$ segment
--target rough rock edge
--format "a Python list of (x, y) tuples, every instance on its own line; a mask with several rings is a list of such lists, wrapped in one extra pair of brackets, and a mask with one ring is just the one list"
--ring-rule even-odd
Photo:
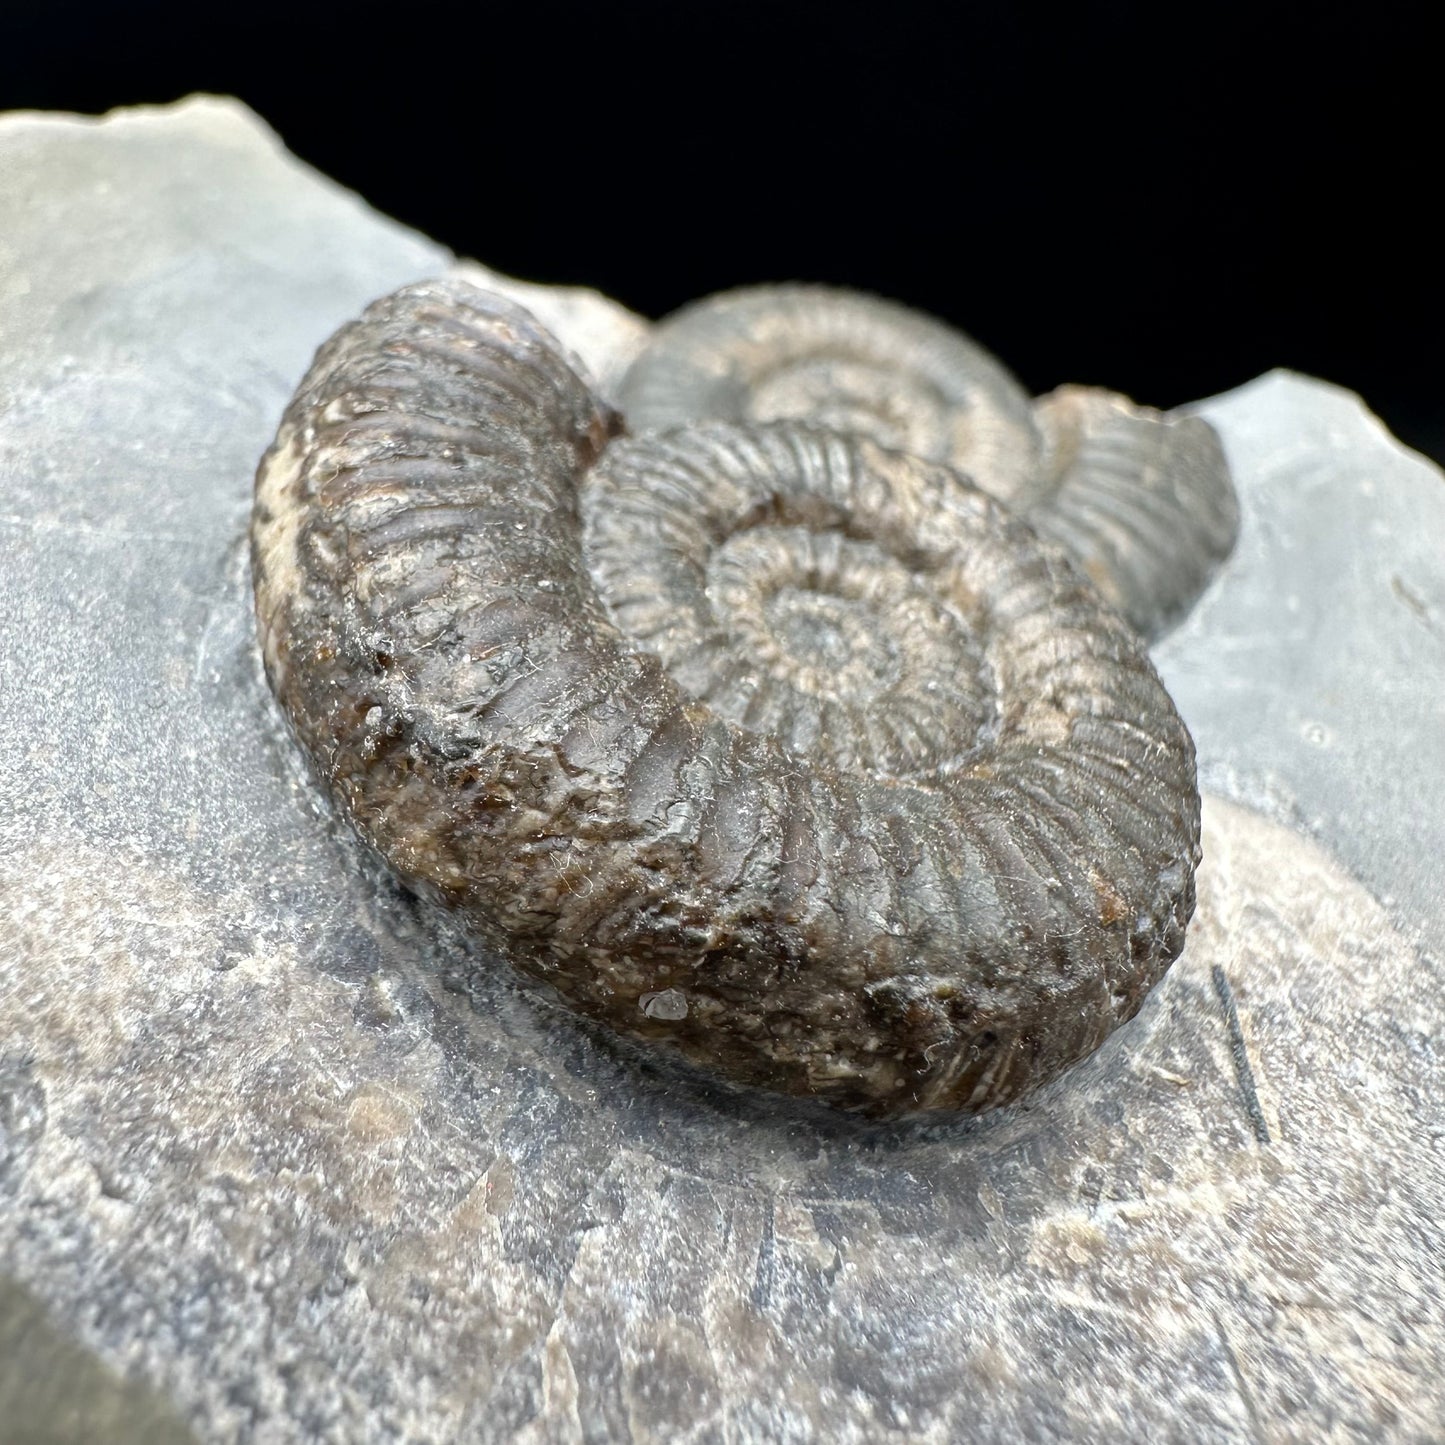
[[(178, 123), (190, 126), (210, 142), (260, 148), (285, 169), (300, 175), (352, 204), (358, 211), (414, 236), (420, 244), (438, 245), (431, 237), (378, 211), (359, 194), (289, 152), (281, 136), (244, 103), (232, 97), (196, 93), (170, 104), (151, 104), (116, 108), (102, 115), (22, 110), (0, 114), (0, 132), (32, 129), (131, 130), (163, 130), (172, 138)], [(453, 256), (450, 273), (511, 298), (528, 309), (574, 353), (606, 399), (612, 400), (623, 373), (646, 340), (651, 323), (593, 288), (532, 282), (507, 276), (471, 259)]]

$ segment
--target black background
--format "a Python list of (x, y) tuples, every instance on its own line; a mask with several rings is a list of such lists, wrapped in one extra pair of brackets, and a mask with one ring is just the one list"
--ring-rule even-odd
[(134, 0), (125, 5), (36, 4), (0, 19), (0, 105), (96, 111), (203, 90), (237, 94), (265, 117), (296, 153), (452, 247), (520, 277), (591, 284), (654, 316), (709, 290), (761, 279), (818, 279), (876, 290), (947, 317), (992, 347), (1038, 392), (1067, 379), (1107, 384), (1161, 406), (1224, 390), (1282, 364), (1354, 387), (1406, 441), (1445, 458), (1445, 419), (1436, 341), (1445, 322), (1440, 233), (1433, 216), (1441, 183), (1441, 52), (1428, 31), (1432, 6), (1132, 3), (904, 5), (654, 3), (620, 6), (241, 3), (218, 8)]

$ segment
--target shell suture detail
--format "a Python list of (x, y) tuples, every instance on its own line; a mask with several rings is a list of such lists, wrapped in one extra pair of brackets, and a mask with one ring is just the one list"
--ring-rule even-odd
[[(484, 936), (581, 1011), (624, 1033), (661, 1041), (725, 1077), (880, 1113), (993, 1107), (1057, 1075), (1128, 1018), (1183, 945), (1200, 832), (1192, 744), (1134, 632), (1055, 545), (948, 465), (806, 417), (715, 419), (626, 437), (550, 336), (516, 305), (458, 282), (411, 286), (376, 303), (322, 347), (259, 471), (252, 556), (263, 654), (278, 699), (340, 808), (406, 880), (460, 908)], [(814, 394), (794, 377), (787, 396)]]

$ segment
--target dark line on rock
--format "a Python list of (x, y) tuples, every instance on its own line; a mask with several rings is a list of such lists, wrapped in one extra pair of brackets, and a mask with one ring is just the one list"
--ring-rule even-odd
[(1438, 631), (1429, 604), (1396, 573), (1390, 578), (1392, 592), (1409, 611), (1431, 632), (1438, 635)]
[(759, 1244), (752, 1295), (752, 1302), (757, 1309), (765, 1310), (769, 1305), (773, 1289), (775, 1249), (775, 1210), (773, 1198), (769, 1197), (765, 1207), (762, 1236)]
[(1229, 1033), (1231, 1053), (1246, 1112), (1258, 1144), (1267, 1145), (1271, 1143), (1271, 1136), (1259, 1100), (1253, 1071), (1249, 1058), (1232, 988), (1222, 967), (1216, 963), (1211, 970), (1214, 987), (1221, 1006)]
[(1222, 1346), (1242, 1403), (1249, 1420), (1253, 1437), (1259, 1441), (1265, 1438), (1257, 1412), (1252, 1392), (1246, 1381), (1239, 1363), (1237, 1355), (1220, 1318), (1216, 1312), (1214, 1319), (1217, 1335)]

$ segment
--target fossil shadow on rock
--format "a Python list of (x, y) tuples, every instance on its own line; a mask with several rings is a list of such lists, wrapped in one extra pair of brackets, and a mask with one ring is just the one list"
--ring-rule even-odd
[[(578, 1129), (600, 1124), (621, 1144), (722, 1187), (786, 1192), (817, 1200), (859, 1201), (906, 1195), (910, 1179), (922, 1214), (935, 1209), (943, 1188), (957, 1201), (985, 1186), (1012, 1205), (1049, 1205), (1058, 1181), (1102, 1147), (1116, 1180), (1125, 1172), (1137, 1188), (1172, 1175), (1168, 1154), (1187, 1153), (1195, 1169), (1212, 1153), (1221, 1167), (1234, 1167), (1242, 1155), (1296, 1138), (1299, 1121), (1279, 1116), (1282, 1095), (1309, 1088), (1315, 1095), (1313, 1118), (1342, 1117), (1324, 1103), (1331, 1081), (1350, 1091), (1337, 1066), (1368, 1007), (1329, 975), (1344, 956), (1375, 960), (1396, 979), (1414, 966), (1414, 951), (1391, 927), (1379, 906), (1314, 846), (1248, 810), (1213, 799), (1206, 801), (1206, 853), (1199, 910), (1185, 954), (1133, 1020), (1091, 1057), (1026, 1102), (979, 1117), (872, 1122), (815, 1105), (722, 1084), (574, 1017), (540, 989), (519, 984), (503, 962), (478, 955), (443, 915), (397, 891), (397, 902), (432, 934), (440, 1034), (461, 1059), (507, 1060), (518, 1108), (545, 1095), (575, 1115)], [(1286, 1038), (1295, 1012), (1283, 1000), (1270, 1003), (1267, 1067), (1252, 1063), (1241, 1016), (1258, 1028), (1252, 1009), (1270, 990), (1300, 1002), (1305, 991), (1314, 1010), (1311, 1037)], [(465, 1014), (455, 1012), (447, 995), (466, 1000)]]

